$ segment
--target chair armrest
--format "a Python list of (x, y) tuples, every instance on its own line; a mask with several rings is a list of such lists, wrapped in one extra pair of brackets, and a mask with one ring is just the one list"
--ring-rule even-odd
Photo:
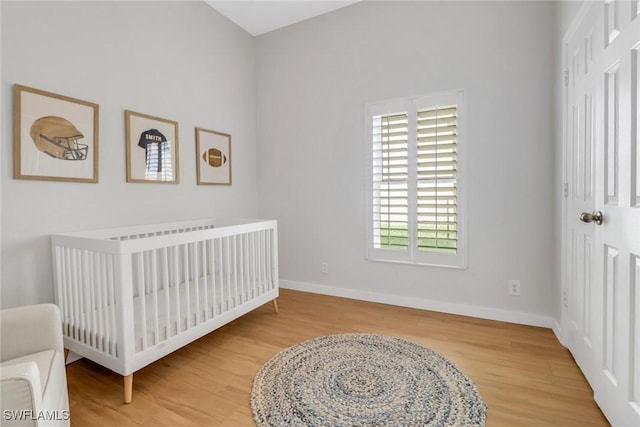
[(2, 411), (3, 423), (12, 419), (20, 417), (20, 410), (26, 410), (35, 413), (40, 409), (42, 400), (41, 380), (38, 368), (35, 362), (30, 361), (8, 366), (0, 366), (0, 400), (2, 403)]
[(64, 350), (62, 336), (62, 326), (59, 308), (53, 304), (40, 304), (12, 308), (0, 310), (0, 362), (16, 358), (24, 355), (53, 349), (63, 354)]

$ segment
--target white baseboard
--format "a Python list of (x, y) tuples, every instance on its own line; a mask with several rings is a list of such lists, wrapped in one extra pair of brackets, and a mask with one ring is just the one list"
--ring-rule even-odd
[(562, 332), (562, 328), (560, 324), (558, 323), (556, 319), (552, 319), (553, 325), (552, 324), (552, 329), (556, 337), (560, 343), (561, 344), (565, 347), (567, 347), (565, 343), (564, 336)]
[(399, 306), (473, 317), (541, 327), (550, 328), (556, 332), (556, 324), (559, 331), (559, 325), (550, 317), (541, 315), (463, 304), (426, 299), (400, 296), (395, 295), (314, 284), (280, 279), (279, 283), (281, 288), (359, 300)]

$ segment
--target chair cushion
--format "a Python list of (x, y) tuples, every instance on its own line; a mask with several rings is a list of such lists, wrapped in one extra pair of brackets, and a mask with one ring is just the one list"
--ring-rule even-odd
[(55, 350), (47, 350), (40, 352), (31, 354), (0, 363), (0, 368), (31, 361), (35, 362), (37, 364), (40, 376), (42, 394), (45, 394), (55, 354)]

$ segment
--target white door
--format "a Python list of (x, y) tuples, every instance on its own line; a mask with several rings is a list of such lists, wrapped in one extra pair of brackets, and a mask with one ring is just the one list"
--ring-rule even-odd
[(567, 71), (564, 79), (567, 89), (566, 133), (566, 184), (564, 189), (566, 200), (565, 237), (567, 282), (563, 300), (566, 317), (563, 328), (566, 332), (567, 344), (587, 379), (593, 385), (595, 378), (596, 357), (595, 348), (599, 334), (601, 314), (597, 302), (599, 291), (595, 275), (595, 225), (578, 220), (583, 212), (591, 213), (596, 210), (596, 192), (595, 149), (597, 132), (596, 123), (597, 105), (596, 90), (598, 73), (594, 68), (598, 63), (603, 50), (594, 48), (599, 40), (596, 33), (598, 21), (596, 15), (596, 7), (591, 7), (566, 43)]
[(640, 109), (640, 1), (614, 1), (586, 2), (576, 23), (565, 40), (567, 71), (565, 160), (566, 196), (564, 226), (564, 246), (563, 328), (566, 332), (566, 343), (594, 390), (594, 398), (613, 426), (640, 426), (640, 152), (637, 148), (640, 133), (638, 116)]

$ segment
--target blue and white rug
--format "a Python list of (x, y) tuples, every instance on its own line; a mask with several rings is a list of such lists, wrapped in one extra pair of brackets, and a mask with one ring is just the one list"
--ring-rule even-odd
[(450, 361), (430, 349), (406, 340), (379, 335), (354, 333), (319, 337), (293, 346), (277, 354), (262, 367), (254, 379), (251, 402), (255, 421), (258, 427), (273, 426), (393, 426), (485, 426), (486, 406), (473, 382)]

